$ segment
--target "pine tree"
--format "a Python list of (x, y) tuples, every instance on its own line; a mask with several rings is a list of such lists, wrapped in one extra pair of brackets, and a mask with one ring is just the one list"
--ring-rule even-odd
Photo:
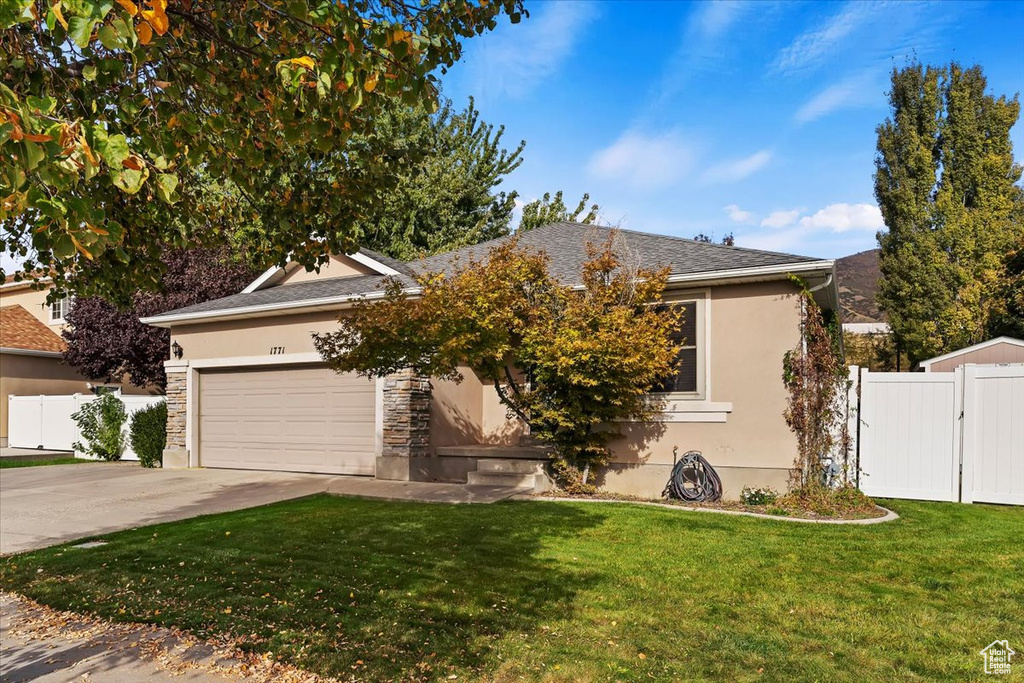
[(889, 94), (892, 115), (879, 127), (874, 191), (888, 230), (879, 233), (881, 276), (878, 301), (888, 315), (896, 341), (914, 362), (987, 339), (995, 317), (1003, 308), (1007, 255), (1024, 241), (1024, 226), (1019, 218), (1024, 198), (1017, 183), (1023, 168), (1014, 162), (1009, 132), (1019, 116), (1019, 99), (986, 94), (986, 79), (978, 65), (966, 70), (956, 63), (940, 68), (915, 63), (892, 72), (892, 88)]
[(375, 131), (364, 142), (375, 147), (377, 138), (387, 138), (402, 163), (390, 164), (399, 168), (394, 186), (381, 193), (374, 207), (356, 225), (361, 245), (401, 259), (409, 259), (453, 249), (509, 234), (517, 192), (495, 192), (507, 175), (520, 166), (525, 142), (510, 151), (502, 147), (503, 127), (495, 127), (481, 120), (472, 99), (462, 112), (455, 113), (449, 101), (434, 115), (421, 108), (394, 107), (378, 120)]

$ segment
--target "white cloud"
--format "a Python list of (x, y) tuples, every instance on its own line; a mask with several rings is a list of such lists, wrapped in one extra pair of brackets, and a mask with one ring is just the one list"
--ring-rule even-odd
[(774, 251), (785, 251), (799, 253), (830, 251), (835, 254), (850, 253), (870, 247), (874, 239), (874, 233), (884, 226), (880, 210), (874, 204), (857, 204), (838, 203), (828, 205), (813, 214), (800, 217), (801, 209), (774, 212), (761, 221), (761, 226), (771, 229), (738, 234), (738, 242), (743, 246)]
[(750, 222), (755, 217), (752, 212), (743, 210), (736, 204), (733, 204), (722, 207), (732, 221), (740, 223)]
[(838, 48), (842, 40), (859, 28), (877, 9), (876, 4), (858, 0), (852, 0), (822, 25), (800, 35), (789, 45), (779, 52), (773, 65), (773, 71), (796, 71), (816, 65), (828, 53)]
[(827, 230), (837, 233), (841, 233), (853, 230), (865, 230), (874, 232), (884, 227), (884, 220), (878, 207), (873, 204), (854, 204), (839, 203), (829, 205), (812, 215), (799, 219), (802, 227), (818, 230)]
[(772, 160), (773, 154), (770, 150), (761, 150), (745, 158), (719, 163), (705, 171), (702, 177), (705, 182), (713, 183), (738, 181), (748, 177), (766, 166)]
[(780, 210), (772, 212), (760, 222), (761, 226), (775, 229), (784, 227), (793, 224), (804, 211), (803, 207), (791, 210)]
[(554, 73), (570, 55), (585, 26), (598, 16), (598, 8), (594, 2), (556, 2), (541, 5), (531, 13), (531, 17), (520, 24), (507, 27), (483, 40), (471, 42), (473, 53), (465, 62), (469, 77), (475, 84), (472, 90), (482, 97), (508, 96), (514, 98), (522, 97)]
[(738, 20), (747, 7), (745, 3), (732, 0), (719, 0), (698, 5), (690, 26), (690, 31), (706, 39), (714, 39), (720, 36)]
[(635, 187), (643, 189), (654, 189), (671, 185), (687, 174), (692, 168), (695, 156), (693, 150), (677, 130), (651, 135), (638, 131), (626, 131), (610, 146), (595, 153), (590, 160), (587, 167), (588, 172), (598, 178), (623, 181)]
[(797, 123), (808, 123), (839, 109), (875, 103), (881, 99), (884, 88), (877, 82), (878, 75), (883, 71), (879, 69), (871, 69), (834, 84), (824, 89), (804, 104), (796, 113), (794, 117)]

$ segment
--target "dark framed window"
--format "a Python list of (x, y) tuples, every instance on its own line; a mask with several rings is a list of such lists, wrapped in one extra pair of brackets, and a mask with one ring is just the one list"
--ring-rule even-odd
[(680, 346), (677, 357), (677, 369), (674, 375), (666, 379), (656, 391), (660, 393), (698, 393), (699, 357), (701, 342), (699, 338), (697, 314), (698, 308), (696, 300), (667, 304), (683, 309), (680, 329), (672, 335), (673, 343)]

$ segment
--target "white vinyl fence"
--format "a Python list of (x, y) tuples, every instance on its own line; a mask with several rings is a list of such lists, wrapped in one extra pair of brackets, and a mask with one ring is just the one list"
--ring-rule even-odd
[(860, 373), (858, 461), (860, 488), (870, 496), (946, 501), (983, 502), (1024, 505), (1024, 365), (965, 365), (950, 373)]
[[(73, 443), (81, 439), (77, 424), (71, 417), (84, 404), (97, 399), (93, 394), (76, 394), (61, 396), (8, 396), (8, 443), (9, 447), (70, 451), (74, 450)], [(141, 409), (165, 401), (163, 396), (118, 395), (129, 415), (125, 428), (126, 447), (121, 459), (138, 460), (137, 456), (131, 449), (128, 434), (133, 414)], [(78, 452), (79, 457), (89, 457)]]

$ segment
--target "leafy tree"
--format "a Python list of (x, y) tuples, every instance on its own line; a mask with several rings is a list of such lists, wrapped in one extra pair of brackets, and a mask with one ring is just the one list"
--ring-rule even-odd
[[(348, 145), (353, 136), (371, 131), (381, 109), (397, 101), (431, 110), (436, 106), (437, 76), (461, 57), (463, 41), (494, 28), (502, 13), (517, 23), (523, 13), (520, 0), (473, 3), (457, 1), (354, 0), (350, 2), (198, 0), (169, 4), (167, 0), (62, 0), (2, 0), (0, 8), (0, 214), (0, 249), (25, 260), (16, 279), (37, 264), (54, 267), (54, 290), (127, 297), (140, 286), (154, 287), (149, 274), (165, 246), (222, 245), (226, 226), (261, 223), (266, 240), (254, 260), (283, 262), (289, 256), (306, 266), (356, 246), (355, 223), (370, 211), (378, 193), (392, 182), (388, 140), (370, 137), (374, 144)], [(231, 186), (230, 201), (210, 201), (203, 182), (210, 177)]]
[(404, 154), (413, 162), (396, 166), (395, 185), (380, 193), (376, 202), (355, 225), (361, 244), (397, 258), (408, 259), (458, 248), (508, 234), (517, 193), (493, 192), (506, 176), (520, 166), (524, 141), (510, 152), (502, 147), (503, 127), (496, 128), (479, 120), (479, 114), (472, 99), (462, 112), (454, 113), (450, 102), (445, 102), (440, 111), (431, 116), (423, 107), (390, 106), (379, 119), (373, 131), (355, 142), (375, 146), (372, 140), (391, 141), (397, 154)]
[[(714, 237), (701, 232), (694, 236), (694, 241), (704, 243), (715, 243)], [(735, 239), (733, 233), (728, 233), (721, 239), (720, 244), (727, 246), (735, 246)]]
[(942, 68), (914, 64), (892, 72), (891, 115), (879, 128), (874, 190), (888, 230), (879, 233), (881, 278), (877, 300), (887, 313), (899, 347), (915, 362), (984, 340), (1001, 305), (1005, 255), (1024, 241), (1023, 190), (1015, 184), (1021, 177), (1022, 167), (1014, 162), (1009, 131), (1019, 117), (1019, 100), (985, 94), (986, 80), (979, 66), (965, 69), (954, 63)]
[(121, 459), (125, 445), (125, 434), (123, 429), (128, 417), (124, 403), (112, 393), (105, 393), (81, 406), (79, 410), (71, 415), (78, 426), (84, 442), (77, 441), (73, 444), (74, 450), (108, 461), (116, 461)]
[(557, 222), (575, 222), (583, 224), (591, 224), (597, 220), (600, 208), (598, 204), (594, 203), (588, 209), (586, 205), (590, 198), (589, 192), (584, 194), (574, 211), (570, 212), (563, 200), (563, 193), (560, 189), (553, 197), (549, 193), (545, 193), (541, 199), (537, 199), (524, 206), (517, 231), (529, 230), (544, 225)]
[(132, 384), (142, 387), (154, 385), (164, 389), (166, 382), (163, 364), (168, 355), (169, 330), (142, 324), (139, 318), (158, 314), (173, 309), (237, 293), (254, 279), (258, 273), (251, 266), (239, 264), (228, 259), (224, 251), (197, 248), (188, 250), (168, 250), (163, 254), (161, 266), (166, 293), (137, 292), (130, 307), (122, 309), (99, 297), (84, 297), (75, 300), (66, 317), (67, 325), (62, 334), (68, 346), (64, 356), (65, 362), (78, 368), (81, 373), (92, 379), (106, 381), (127, 378)]
[(339, 331), (314, 336), (317, 349), (333, 369), (377, 378), (410, 367), (427, 376), (462, 381), (459, 366), (467, 366), (482, 380), (492, 384), (509, 413), (529, 424), (532, 434), (552, 445), (563, 471), (584, 471), (609, 459), (608, 443), (620, 433), (615, 428), (616, 420), (647, 421), (657, 408), (646, 395), (673, 371), (678, 348), (670, 338), (681, 322), (677, 308), (643, 305), (660, 301), (669, 271), (628, 270), (616, 254), (611, 239), (601, 248), (590, 247), (590, 260), (584, 265), (580, 290), (559, 284), (548, 274), (546, 254), (520, 248), (514, 238), (491, 249), (485, 261), (472, 260), (450, 275), (426, 274), (419, 278), (423, 294), (414, 300), (404, 295), (399, 281), (392, 282), (383, 301), (360, 303), (340, 321)]
[(999, 303), (992, 317), (988, 334), (992, 337), (1004, 335), (1024, 340), (1024, 246), (1020, 246), (1007, 255), (1005, 262), (1002, 288), (999, 294)]

